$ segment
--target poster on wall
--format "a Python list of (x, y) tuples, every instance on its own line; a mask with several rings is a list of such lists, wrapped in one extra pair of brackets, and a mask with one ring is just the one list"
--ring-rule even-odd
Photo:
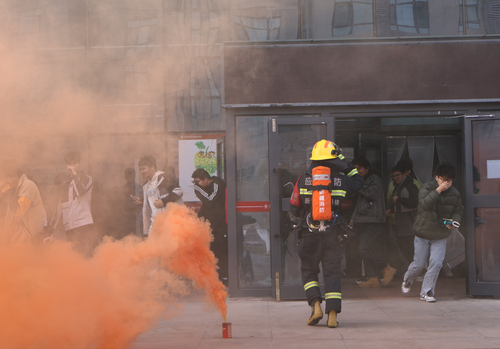
[(211, 176), (215, 176), (217, 171), (217, 139), (225, 135), (222, 134), (207, 134), (203, 135), (185, 134), (179, 136), (179, 183), (184, 192), (183, 199), (186, 202), (197, 202), (199, 201), (194, 192), (192, 179), (191, 175), (196, 169), (201, 168), (207, 171)]

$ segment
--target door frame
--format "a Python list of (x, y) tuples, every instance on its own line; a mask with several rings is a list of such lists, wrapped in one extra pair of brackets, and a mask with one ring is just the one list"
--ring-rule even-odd
[(280, 179), (278, 143), (279, 138), (279, 134), (278, 130), (279, 126), (292, 125), (326, 125), (327, 129), (327, 139), (333, 139), (334, 135), (334, 119), (330, 117), (296, 118), (283, 118), (271, 117), (268, 122), (269, 148), (269, 168), (270, 190), (270, 205), (271, 209), (270, 220), (271, 250), (271, 273), (272, 289), (277, 300), (286, 299), (305, 299), (305, 294), (302, 285), (283, 285), (281, 272), (283, 269), (281, 252), (281, 241), (280, 214), (287, 204), (289, 205), (289, 200), (282, 199), (280, 195)]
[(217, 176), (223, 180), (225, 183), (226, 179), (226, 166), (225, 162), (226, 146), (226, 136), (223, 136), (217, 139)]
[(467, 271), (466, 294), (489, 295), (490, 284), (474, 282), (475, 272), (470, 269), (474, 266), (475, 250), (475, 244), (471, 243), (474, 237), (473, 224), (473, 211), (467, 207), (474, 205), (475, 201), (472, 194), (471, 135), (471, 126), (469, 118), (463, 115), (484, 114), (495, 114), (500, 117), (500, 102), (496, 100), (480, 100), (473, 102), (465, 100), (463, 101), (406, 101), (399, 103), (348, 103), (342, 104), (322, 103), (300, 104), (240, 105), (223, 105), (226, 122), (226, 156), (228, 228), (229, 232), (228, 240), (229, 256), (229, 296), (234, 297), (266, 297), (275, 298), (275, 289), (269, 288), (258, 288), (247, 289), (239, 288), (238, 279), (237, 237), (230, 231), (236, 231), (236, 198), (236, 119), (240, 116), (283, 116), (296, 114), (309, 115), (313, 114), (328, 118), (340, 119), (386, 117), (421, 117), (425, 116), (460, 117), (464, 118), (462, 145), (463, 149), (464, 189), (465, 220), (463, 225), (466, 230), (466, 263)]
[[(237, 150), (236, 127), (236, 121), (238, 117), (244, 117), (253, 116), (260, 117), (264, 116), (275, 117), (284, 119), (293, 115), (318, 115), (317, 117), (311, 118), (296, 118), (302, 120), (309, 120), (323, 118), (328, 119), (334, 122), (331, 108), (326, 108), (322, 106), (289, 107), (288, 106), (276, 106), (263, 108), (257, 107), (246, 106), (242, 108), (229, 108), (225, 107), (224, 112), (226, 120), (226, 178), (227, 196), (226, 200), (228, 224), (228, 260), (229, 286), (228, 293), (230, 297), (254, 297), (275, 298), (276, 294), (276, 289), (275, 278), (272, 278), (272, 285), (268, 288), (259, 287), (251, 288), (240, 288), (238, 277), (238, 240), (234, 232), (237, 230), (237, 223), (236, 218), (238, 209), (237, 206), (237, 176), (236, 172), (237, 164)], [(333, 138), (334, 132), (332, 129), (331, 136)]]
[(483, 117), (479, 115), (464, 117), (464, 172), (465, 176), (464, 181), (465, 196), (464, 201), (465, 211), (466, 237), (466, 253), (467, 273), (466, 294), (473, 296), (500, 296), (500, 282), (485, 282), (477, 281), (476, 260), (476, 249), (474, 209), (487, 207), (500, 208), (500, 194), (484, 194), (482, 195), (474, 194), (473, 168), (474, 164), (473, 152), (472, 123), (476, 121), (483, 121), (500, 120), (500, 112), (493, 116)]

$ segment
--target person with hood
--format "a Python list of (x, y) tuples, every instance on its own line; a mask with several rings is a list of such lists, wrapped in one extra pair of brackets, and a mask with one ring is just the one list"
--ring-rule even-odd
[(376, 288), (380, 287), (379, 277), (380, 271), (383, 276), (382, 285), (388, 285), (393, 279), (396, 269), (390, 266), (379, 254), (375, 249), (375, 243), (382, 232), (384, 227), (386, 211), (385, 212), (384, 194), (381, 179), (374, 172), (370, 170), (370, 162), (364, 157), (360, 156), (353, 160), (352, 162), (364, 180), (364, 187), (358, 193), (358, 197), (355, 209), (352, 215), (350, 225), (354, 227), (360, 238), (359, 247), (359, 253), (364, 263), (367, 279), (367, 281), (359, 284), (359, 287), (366, 288)]
[(182, 196), (183, 192), (173, 178), (167, 177), (163, 171), (157, 170), (156, 159), (152, 156), (145, 156), (139, 160), (139, 170), (146, 180), (146, 182), (143, 187), (143, 198), (131, 195), (137, 205), (143, 205), (143, 233), (144, 237), (148, 237), (152, 230), (152, 226), (154, 222), (154, 217), (159, 213), (163, 211), (167, 203), (172, 202), (183, 204)]
[(296, 183), (290, 199), (290, 211), (297, 223), (298, 235), (298, 254), (301, 261), (301, 270), (302, 280), (308, 303), (311, 308), (311, 314), (307, 321), (308, 326), (316, 325), (324, 317), (321, 305), (323, 299), (319, 282), (320, 264), (321, 262), (324, 278), (324, 297), (326, 304), (325, 311), (328, 315), (327, 326), (335, 329), (338, 325), (337, 316), (341, 311), (342, 296), (341, 291), (341, 260), (343, 253), (345, 230), (349, 228), (343, 217), (341, 209), (342, 201), (347, 197), (352, 195), (363, 186), (363, 180), (354, 167), (344, 159), (340, 149), (335, 143), (323, 139), (314, 145), (311, 156), (311, 165), (299, 178)]
[(419, 192), (417, 214), (413, 227), (415, 233), (414, 246), (414, 256), (413, 260), (404, 276), (402, 287), (403, 294), (408, 294), (414, 281), (419, 276), (428, 261), (428, 268), (423, 280), (420, 293), (420, 299), (427, 302), (436, 302), (435, 295), (436, 282), (446, 254), (446, 240), (451, 234), (451, 229), (458, 227), (462, 217), (462, 205), (461, 196), (457, 189), (452, 186), (456, 173), (456, 169), (451, 163), (444, 161), (437, 166), (434, 179), (424, 184)]

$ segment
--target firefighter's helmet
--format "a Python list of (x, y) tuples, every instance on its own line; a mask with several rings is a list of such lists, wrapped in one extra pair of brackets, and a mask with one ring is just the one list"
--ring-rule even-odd
[(315, 144), (313, 148), (312, 153), (310, 160), (324, 160), (337, 158), (341, 153), (341, 149), (334, 143), (330, 141), (324, 139), (319, 141)]

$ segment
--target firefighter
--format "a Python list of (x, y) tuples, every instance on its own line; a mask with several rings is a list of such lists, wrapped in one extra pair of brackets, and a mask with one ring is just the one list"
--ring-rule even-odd
[[(307, 170), (299, 177), (290, 200), (291, 206), (291, 213), (298, 218), (299, 256), (301, 260), (301, 267), (302, 279), (308, 303), (313, 311), (307, 321), (307, 325), (316, 325), (323, 317), (323, 312), (321, 307), (322, 297), (319, 285), (319, 263), (322, 263), (324, 282), (326, 307), (325, 311), (328, 315), (327, 325), (331, 328), (338, 327), (337, 314), (341, 312), (341, 268), (342, 246), (343, 242), (340, 238), (345, 230), (349, 228), (341, 214), (341, 203), (346, 196), (350, 196), (363, 187), (364, 181), (352, 164), (346, 161), (339, 147), (333, 142), (326, 140), (322, 140), (316, 143), (312, 151), (311, 164)], [(323, 202), (315, 203), (318, 198), (324, 199), (325, 194), (329, 194), (327, 205)], [(325, 179), (330, 181), (326, 186), (324, 181), (319, 185), (315, 185), (315, 179)], [(319, 212), (323, 215), (320, 221), (314, 219), (313, 214)], [(329, 205), (331, 212), (328, 217), (324, 216), (325, 210)], [(329, 178), (325, 171), (330, 173)]]

